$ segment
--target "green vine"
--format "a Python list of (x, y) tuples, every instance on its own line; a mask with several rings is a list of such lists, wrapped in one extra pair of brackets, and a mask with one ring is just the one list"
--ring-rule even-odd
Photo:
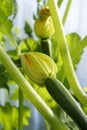
[(23, 91), (22, 93), (21, 89), (19, 89), (19, 109), (18, 122), (18, 130), (23, 130)]

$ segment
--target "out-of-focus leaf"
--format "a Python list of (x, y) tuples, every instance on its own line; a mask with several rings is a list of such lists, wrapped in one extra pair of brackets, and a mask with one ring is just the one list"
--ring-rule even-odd
[[(85, 114), (87, 115), (87, 107), (83, 106), (81, 106)], [(87, 86), (83, 87), (83, 88), (87, 95)]]
[(76, 66), (79, 62), (84, 51), (84, 48), (87, 47), (87, 35), (84, 39), (80, 40), (80, 41), (76, 46), (71, 53), (71, 57), (73, 62), (74, 67), (76, 67)]
[(13, 0), (0, 0), (0, 17), (2, 12), (4, 13), (4, 16), (2, 17), (6, 17), (11, 16), (14, 4), (13, 6)]
[(15, 49), (13, 50), (8, 50), (7, 52), (10, 56), (12, 59), (18, 59), (17, 50)]
[(32, 37), (32, 31), (33, 31), (29, 23), (28, 22), (27, 20), (25, 23), (25, 27), (24, 27), (26, 34), (30, 37)]
[(58, 6), (59, 8), (62, 4), (63, 0), (58, 0)]
[(12, 18), (13, 20), (16, 16), (18, 11), (18, 5), (16, 0), (13, 0), (14, 5), (13, 9)]
[(83, 88), (86, 93), (87, 93), (87, 86), (86, 86)]
[(55, 106), (57, 107), (53, 108), (53, 110), (56, 115), (63, 123), (67, 125), (69, 130), (79, 130), (78, 126), (76, 124), (67, 114), (68, 113), (65, 113), (63, 109), (59, 106)]
[[(16, 88), (14, 92), (12, 93), (10, 97), (12, 101), (13, 100), (18, 100), (19, 98), (19, 88)], [(23, 99), (26, 99), (26, 97), (23, 93)]]
[(69, 34), (66, 36), (68, 45), (70, 52), (72, 60), (74, 67), (75, 69), (76, 67), (76, 66), (79, 62), (84, 51), (84, 49), (87, 45), (87, 36), (83, 39), (81, 40), (80, 36), (79, 35), (75, 33), (70, 33), (72, 34)]
[(68, 45), (70, 52), (72, 52), (76, 47), (79, 43), (81, 39), (81, 38), (78, 34), (74, 33), (71, 33), (66, 36), (66, 37)]
[[(4, 19), (0, 18), (0, 31), (5, 34), (10, 38), (12, 37), (11, 34), (11, 30), (13, 25), (11, 20), (9, 19), (2, 18)], [(3, 15), (4, 15), (4, 14), (3, 13)], [(1, 21), (1, 19), (2, 19), (2, 20)]]
[(11, 94), (10, 98), (12, 99), (10, 100), (18, 100), (19, 96), (19, 88), (15, 89), (15, 91)]
[(28, 107), (24, 106), (23, 113), (23, 124), (24, 126), (28, 126), (29, 125), (29, 121), (28, 120), (31, 116), (31, 115), (30, 111)]
[(4, 31), (9, 32), (10, 32), (12, 27), (12, 21), (7, 17), (11, 16), (13, 8), (13, 1), (11, 0), (2, 0), (4, 1), (0, 0), (0, 30), (4, 33), (6, 32)]
[(4, 67), (0, 64), (0, 88), (5, 88), (9, 90), (9, 88), (7, 84), (10, 78), (9, 74), (7, 72)]
[(55, 106), (57, 107), (53, 108), (53, 110), (56, 115), (57, 117), (58, 115), (58, 117), (64, 124), (66, 121), (66, 114), (60, 106)]
[(42, 1), (41, 0), (37, 0), (38, 3)]
[[(70, 52), (72, 60), (74, 67), (75, 68), (77, 67), (75, 66), (79, 63), (81, 56), (81, 55), (83, 51), (84, 50), (81, 50), (79, 55), (76, 57), (77, 56), (73, 54), (75, 53), (73, 53), (76, 48), (78, 48), (79, 44), (81, 40), (80, 36), (79, 35), (75, 33), (70, 33), (72, 34), (68, 34), (66, 37), (68, 45)], [(75, 52), (78, 54), (80, 52)], [(75, 56), (76, 58), (77, 59), (74, 58)]]
[(23, 52), (36, 51), (40, 51), (41, 50), (40, 45), (40, 44), (31, 38), (28, 38), (24, 40), (20, 43), (20, 51)]
[[(18, 128), (18, 108), (14, 106), (12, 106), (8, 103), (6, 103), (5, 106), (0, 106), (0, 124), (3, 126), (4, 130), (12, 130), (16, 128)], [(28, 120), (27, 120), (30, 116), (30, 112), (29, 108), (24, 106), (23, 109), (23, 125), (25, 125), (25, 126), (29, 125), (28, 122)]]
[(52, 108), (54, 108), (57, 104), (56, 103), (50, 95), (46, 89), (46, 87), (40, 87), (35, 84), (34, 83), (34, 87), (35, 89), (38, 93), (48, 105), (49, 106)]
[(0, 30), (3, 34), (7, 35), (10, 39), (11, 40), (13, 40), (12, 33), (11, 35), (11, 31), (13, 24), (11, 18), (12, 15), (14, 10), (14, 1), (12, 0), (0, 0)]
[[(72, 61), (75, 69), (76, 69), (77, 65), (80, 61), (82, 55), (84, 51), (84, 49), (87, 45), (87, 36), (83, 39), (81, 40), (80, 36), (78, 34), (74, 33), (71, 33), (66, 36), (67, 42), (69, 49)], [(60, 53), (58, 51), (58, 64), (57, 62), (58, 70), (58, 75), (57, 73), (58, 79), (62, 81), (66, 87), (69, 87), (68, 81), (67, 81), (64, 70), (61, 57)]]
[(8, 50), (7, 52), (11, 58), (14, 63), (18, 68), (21, 67), (21, 63), (16, 49), (12, 49), (14, 50)]
[(59, 52), (58, 54), (59, 50), (56, 40), (55, 35), (54, 35), (51, 40), (52, 42), (52, 56), (53, 60), (57, 63), (58, 61), (58, 56)]
[(3, 39), (3, 33), (0, 32), (0, 43)]
[(72, 130), (79, 130), (79, 129), (76, 123), (67, 115), (66, 116), (66, 125), (68, 125), (69, 129)]

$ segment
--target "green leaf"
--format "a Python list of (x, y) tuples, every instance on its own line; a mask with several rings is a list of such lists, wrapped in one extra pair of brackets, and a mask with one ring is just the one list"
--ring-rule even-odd
[(20, 52), (24, 52), (35, 51), (40, 51), (40, 49), (41, 51), (40, 44), (31, 38), (28, 38), (24, 40), (20, 43), (19, 48), (20, 46)]
[(59, 106), (55, 106), (57, 107), (53, 108), (53, 110), (56, 115), (63, 123), (67, 125), (69, 130), (79, 130), (79, 129), (76, 123), (69, 117), (67, 113), (65, 113), (65, 111)]
[(66, 122), (66, 114), (63, 109), (59, 106), (55, 106), (57, 107), (53, 108), (54, 113), (55, 113), (60, 120), (64, 123)]
[(38, 3), (42, 1), (41, 0), (37, 0)]
[[(72, 61), (75, 69), (76, 69), (78, 63), (80, 62), (82, 54), (83, 54), (84, 50), (84, 49), (87, 45), (87, 36), (83, 39), (81, 41), (81, 37), (77, 34), (75, 33), (71, 33), (66, 36), (67, 42), (69, 49)], [(58, 54), (58, 64), (57, 62), (58, 70), (58, 74), (57, 75), (58, 79), (62, 81), (66, 87), (69, 87), (68, 81), (67, 81), (64, 70), (61, 57), (59, 51)]]
[(8, 50), (7, 52), (10, 56), (11, 58), (17, 60), (15, 59), (19, 59), (18, 58), (17, 50), (16, 49), (10, 50), (12, 49)]
[(29, 108), (26, 106), (24, 106), (23, 111), (23, 124), (24, 126), (28, 126), (29, 124), (28, 118), (32, 117), (31, 116), (31, 114)]
[(68, 45), (70, 52), (72, 52), (78, 44), (80, 42), (81, 38), (78, 34), (74, 33), (71, 33), (66, 36), (66, 37)]
[(51, 40), (52, 44), (52, 57), (56, 63), (58, 62), (58, 58), (59, 50), (56, 40), (55, 35), (55, 33)]
[[(10, 38), (12, 37), (11, 34), (11, 30), (13, 25), (11, 20), (9, 19), (3, 18), (5, 17), (1, 18), (1, 14), (0, 16), (0, 31), (5, 34)], [(3, 13), (3, 15), (4, 15), (4, 14)], [(2, 19), (2, 20), (1, 21), (1, 19)]]
[(15, 90), (10, 96), (11, 100), (18, 100), (19, 98), (19, 88), (15, 89)]
[(67, 115), (66, 116), (66, 124), (69, 128), (71, 130), (79, 130), (79, 129), (76, 123)]
[(13, 20), (16, 16), (18, 11), (18, 5), (16, 0), (13, 0), (14, 5), (13, 9), (12, 18)]
[[(74, 67), (75, 69), (76, 67), (76, 66), (79, 62), (81, 58), (81, 56), (83, 52), (83, 47), (80, 51), (80, 54), (77, 50), (75, 55), (74, 52), (78, 47), (81, 40), (80, 36), (79, 35), (75, 33), (70, 33), (72, 34), (68, 34), (66, 37), (68, 45), (70, 52), (72, 60)], [(76, 55), (77, 55), (77, 56), (76, 57)]]
[(28, 21), (25, 21), (25, 26), (24, 27), (26, 34), (30, 37), (32, 37), (32, 31), (33, 31)]
[(76, 67), (76, 66), (79, 62), (84, 51), (84, 49), (87, 45), (87, 36), (83, 39), (81, 40), (80, 36), (79, 35), (75, 33), (70, 33), (72, 34), (69, 34), (66, 36), (68, 44), (68, 45), (70, 52), (72, 60), (74, 67), (75, 69)]
[[(11, 100), (18, 100), (19, 98), (19, 88), (16, 88), (14, 92), (10, 95)], [(25, 95), (23, 93), (23, 99), (27, 99)]]
[(48, 105), (49, 107), (54, 108), (57, 104), (56, 103), (50, 95), (46, 89), (46, 87), (40, 87), (35, 84), (33, 86), (37, 92), (43, 99)]
[(78, 64), (84, 51), (84, 48), (87, 47), (87, 36), (83, 39), (79, 41), (81, 42), (79, 42), (71, 53), (71, 55), (74, 66)]
[(0, 43), (3, 39), (3, 33), (0, 32)]
[(5, 33), (5, 31), (8, 32), (6, 31), (10, 32), (12, 27), (12, 23), (10, 19), (9, 20), (9, 16), (11, 16), (13, 8), (13, 0), (0, 0), (0, 30)]
[(4, 16), (3, 17), (9, 18), (7, 17), (11, 16), (14, 4), (13, 6), (13, 0), (0, 0), (0, 17), (2, 12), (3, 12)]
[(58, 0), (58, 6), (60, 7), (62, 4), (63, 0)]
[(5, 88), (9, 90), (9, 88), (7, 84), (10, 78), (9, 74), (7, 72), (4, 67), (0, 64), (0, 88)]
[[(15, 130), (13, 129), (18, 128), (18, 108), (16, 106), (12, 106), (8, 103), (6, 103), (5, 106), (0, 106), (0, 124), (3, 126), (4, 130)], [(23, 125), (27, 126), (28, 124), (29, 126), (28, 121), (27, 119), (30, 117), (30, 111), (28, 107), (24, 106), (23, 109)]]
[(14, 10), (14, 4), (13, 0), (0, 0), (0, 31), (4, 34), (9, 37), (12, 42), (14, 42), (15, 45), (15, 43), (12, 36), (11, 32), (13, 25), (11, 18), (12, 15)]

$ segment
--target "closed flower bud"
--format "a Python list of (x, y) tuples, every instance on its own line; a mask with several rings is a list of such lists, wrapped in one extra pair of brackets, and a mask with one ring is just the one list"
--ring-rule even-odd
[(51, 38), (55, 31), (54, 28), (52, 19), (50, 15), (50, 11), (49, 8), (45, 8), (41, 10), (40, 13), (40, 18), (35, 21), (34, 28), (35, 33), (37, 36), (38, 37), (42, 39), (46, 39)]
[(50, 16), (50, 9), (48, 7), (44, 7), (46, 8), (42, 8), (40, 11), (40, 15), (39, 13), (40, 17), (40, 18), (44, 18), (44, 19)]
[(21, 63), (25, 73), (26, 73), (26, 74), (32, 81), (41, 86), (43, 86), (46, 79), (50, 77), (54, 77), (55, 79), (56, 75), (57, 69), (55, 62), (48, 56), (42, 53), (36, 52), (28, 52), (30, 53), (25, 53), (20, 55)]

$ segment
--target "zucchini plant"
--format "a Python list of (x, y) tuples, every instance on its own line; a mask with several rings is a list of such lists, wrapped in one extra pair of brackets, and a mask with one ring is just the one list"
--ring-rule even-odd
[[(30, 109), (23, 104), (24, 100), (29, 100), (37, 109), (41, 114), (45, 122), (46, 126), (46, 130), (87, 130), (87, 97), (86, 93), (83, 89), (77, 77), (75, 72), (77, 65), (79, 62), (83, 53), (83, 49), (87, 46), (87, 36), (83, 39), (76, 33), (72, 33), (65, 36), (64, 32), (63, 27), (66, 21), (72, 1), (73, 0), (68, 0), (62, 21), (59, 14), (59, 8), (62, 6), (63, 0), (37, 0), (37, 11), (36, 15), (32, 18), (35, 20), (34, 25), (34, 29), (31, 28), (29, 21), (26, 21), (24, 27), (26, 35), (27, 33), (27, 38), (24, 39), (19, 37), (17, 33), (14, 28), (13, 23), (18, 10), (17, 1), (13, 0), (6, 0), (2, 1), (0, 0), (0, 60), (0, 92), (2, 88), (8, 90), (8, 96), (9, 100), (6, 100), (5, 104), (0, 104), (0, 130), (14, 130), (18, 129), (19, 130), (23, 130), (24, 126), (28, 126), (29, 124), (27, 119), (30, 118)], [(37, 40), (33, 34), (33, 31), (38, 38)], [(14, 101), (18, 101), (18, 104), (15, 104)], [(9, 48), (9, 43), (11, 48)], [(4, 94), (2, 98), (3, 100)], [(10, 92), (13, 91), (13, 93)]]

